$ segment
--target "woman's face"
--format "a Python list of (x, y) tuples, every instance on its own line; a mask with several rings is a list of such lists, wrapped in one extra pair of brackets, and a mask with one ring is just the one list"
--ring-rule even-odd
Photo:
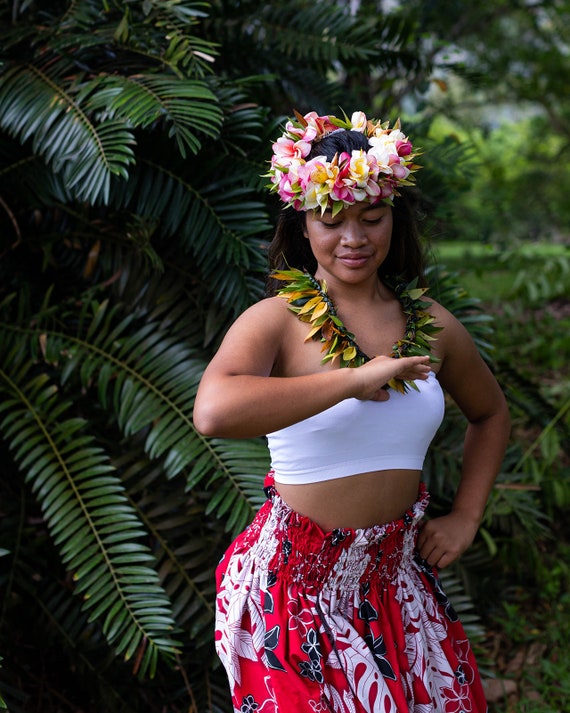
[(389, 252), (392, 232), (392, 208), (385, 204), (371, 205), (367, 203), (358, 203), (344, 209), (333, 218), (332, 212), (327, 211), (322, 215), (317, 211), (307, 211), (304, 234), (310, 242), (311, 248), (318, 264), (316, 277), (331, 283), (337, 280), (354, 284), (376, 277), (378, 268), (381, 266)]

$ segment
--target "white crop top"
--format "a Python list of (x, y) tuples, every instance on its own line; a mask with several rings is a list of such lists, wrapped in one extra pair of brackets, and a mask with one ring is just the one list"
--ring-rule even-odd
[(404, 395), (390, 389), (390, 400), (379, 402), (349, 398), (318, 414), (267, 435), (275, 481), (285, 484), (303, 484), (323, 481), (365, 472), (393, 469), (421, 470), (427, 450), (443, 418), (444, 412), (444, 395), (435, 374), (431, 371), (426, 381), (416, 380), (419, 391), (411, 389)]

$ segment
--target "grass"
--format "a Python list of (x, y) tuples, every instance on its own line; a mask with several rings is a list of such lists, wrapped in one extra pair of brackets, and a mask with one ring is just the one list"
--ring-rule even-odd
[[(567, 266), (570, 254), (570, 248), (564, 244), (538, 243), (530, 243), (521, 245), (515, 248), (500, 248), (486, 244), (461, 241), (435, 243), (431, 246), (434, 259), (459, 275), (463, 285), (469, 293), (490, 304), (496, 304), (506, 300), (516, 299), (518, 295), (516, 289), (517, 283), (524, 279), (524, 273), (528, 271), (530, 284), (540, 275), (544, 276), (540, 268), (553, 271), (552, 284), (559, 280), (555, 273), (557, 266)], [(564, 289), (567, 285), (567, 279), (564, 279), (560, 290), (564, 295)], [(549, 295), (537, 294), (538, 299)]]
[[(553, 597), (547, 595), (555, 579), (559, 581), (561, 551), (556, 558), (551, 574), (545, 569), (540, 589), (532, 593), (523, 588), (514, 591), (512, 601), (503, 603), (503, 612), (495, 618), (495, 630), (489, 641), (494, 650), (497, 674), (500, 679), (513, 681), (517, 688), (504, 700), (491, 704), (489, 713), (561, 713), (568, 710), (570, 698), (570, 618), (568, 613), (570, 608), (570, 594), (565, 592)], [(569, 581), (565, 573), (566, 587)], [(563, 545), (562, 550), (567, 552), (567, 547)]]

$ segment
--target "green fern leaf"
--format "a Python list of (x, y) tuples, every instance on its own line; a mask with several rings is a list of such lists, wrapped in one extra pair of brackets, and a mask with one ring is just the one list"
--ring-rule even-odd
[[(60, 398), (58, 391), (45, 375), (32, 376), (30, 364), (18, 363), (19, 355), (12, 352), (6, 363), (18, 365), (14, 374), (0, 369), (0, 390), (3, 396), (0, 406), (0, 434), (14, 451), (14, 456), (42, 507), (44, 518), (59, 547), (62, 560), (74, 575), (77, 593), (83, 595), (85, 611), (91, 611), (90, 620), (103, 617), (103, 628), (110, 645), (123, 652), (125, 639), (129, 644), (124, 654), (128, 659), (141, 650), (140, 675), (154, 674), (159, 654), (168, 659), (175, 655), (177, 643), (172, 639), (173, 621), (169, 601), (153, 569), (145, 565), (153, 559), (147, 547), (135, 541), (146, 535), (125, 497), (124, 489), (106, 455), (85, 432), (85, 421), (64, 417), (70, 405)], [(144, 582), (144, 604), (140, 600), (141, 591), (136, 587), (142, 578)], [(20, 436), (22, 430), (36, 435), (25, 441)]]
[(105, 119), (96, 124), (74, 94), (70, 82), (59, 75), (63, 68), (57, 64), (59, 71), (45, 71), (35, 65), (11, 67), (0, 78), (0, 127), (23, 143), (31, 139), (34, 152), (42, 156), (47, 163), (52, 166), (55, 173), (61, 173), (68, 190), (79, 200), (108, 202), (111, 176), (128, 177), (127, 168), (135, 160), (131, 146), (135, 139), (124, 120)]
[(103, 110), (114, 118), (127, 122), (129, 126), (146, 128), (157, 122), (164, 122), (168, 128), (169, 137), (174, 137), (181, 155), (186, 158), (188, 148), (195, 155), (202, 146), (195, 132), (217, 139), (222, 121), (222, 113), (214, 94), (203, 82), (187, 80), (165, 75), (152, 74), (127, 76), (114, 76), (97, 77), (82, 89), (88, 96), (87, 104), (91, 110)]

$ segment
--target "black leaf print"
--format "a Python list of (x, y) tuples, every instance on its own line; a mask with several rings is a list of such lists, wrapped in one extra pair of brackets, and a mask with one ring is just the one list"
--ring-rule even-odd
[(265, 590), (264, 594), (263, 607), (263, 611), (266, 613), (274, 613), (274, 602), (273, 597), (271, 593)]
[(396, 676), (392, 667), (385, 656), (387, 652), (386, 646), (382, 635), (376, 638), (371, 635), (367, 635), (365, 640), (370, 649), (373, 654), (374, 658), (383, 677), (392, 680), (396, 680)]
[(265, 633), (264, 641), (265, 653), (269, 667), (277, 670), (286, 671), (286, 670), (273, 651), (275, 650), (279, 642), (280, 626), (277, 625)]
[(286, 672), (285, 668), (279, 660), (277, 656), (272, 651), (265, 649), (265, 655), (267, 659), (268, 666), (273, 669), (282, 671)]
[(281, 626), (277, 625), (265, 633), (264, 639), (264, 643), (265, 649), (273, 650), (277, 647), (279, 639), (280, 631), (280, 627)]
[(361, 620), (369, 622), (378, 620), (378, 613), (376, 609), (366, 600), (361, 602), (359, 609), (359, 617)]

